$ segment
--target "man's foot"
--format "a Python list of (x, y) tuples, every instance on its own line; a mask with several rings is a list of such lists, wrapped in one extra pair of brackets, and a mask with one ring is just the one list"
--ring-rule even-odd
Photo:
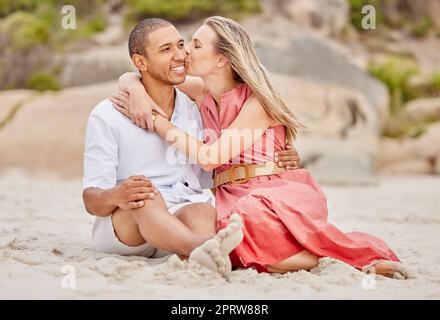
[(388, 261), (377, 261), (362, 269), (365, 273), (372, 273), (401, 280), (407, 279), (411, 276), (409, 272), (400, 262)]
[(243, 232), (236, 232), (242, 230), (243, 224), (241, 216), (235, 213), (230, 216), (229, 223), (224, 229), (219, 230), (215, 237), (220, 243), (220, 249), (223, 254), (228, 254), (236, 248), (239, 243), (243, 240)]
[(208, 240), (192, 251), (189, 257), (189, 261), (194, 261), (220, 274), (228, 279), (232, 270), (229, 254), (243, 239), (242, 224), (241, 217), (236, 214), (231, 216), (230, 223), (223, 229), (218, 232), (216, 236)]
[(195, 261), (200, 264), (214, 271), (218, 272), (223, 275), (226, 273), (227, 262), (224, 256), (220, 250), (220, 244), (217, 239), (212, 238), (206, 241), (201, 245), (192, 251), (189, 257), (189, 261)]

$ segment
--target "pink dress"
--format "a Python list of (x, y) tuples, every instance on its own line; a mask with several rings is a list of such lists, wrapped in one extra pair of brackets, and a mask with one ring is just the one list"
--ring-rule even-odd
[[(241, 214), (244, 224), (244, 240), (231, 254), (232, 265), (236, 267), (253, 267), (261, 272), (267, 271), (265, 266), (277, 263), (306, 249), (319, 257), (328, 256), (345, 262), (357, 268), (361, 268), (377, 260), (399, 261), (396, 255), (380, 238), (364, 233), (356, 232), (344, 233), (326, 221), (328, 213), (326, 196), (309, 172), (303, 168), (271, 175), (255, 177), (242, 184), (224, 184), (216, 189), (217, 228), (222, 228), (227, 224), (229, 216), (233, 213)], [(208, 93), (201, 105), (201, 113), (205, 128), (204, 142), (211, 144), (219, 137), (222, 129), (228, 128), (239, 113), (241, 108), (252, 92), (245, 83), (221, 95), (221, 107), (218, 113), (213, 97)], [(216, 169), (217, 174), (229, 168), (232, 164), (240, 162), (255, 163), (273, 162), (274, 151), (283, 150), (285, 143), (285, 126), (279, 125), (265, 132), (258, 146), (254, 145), (239, 156)], [(273, 145), (269, 150), (262, 146)]]

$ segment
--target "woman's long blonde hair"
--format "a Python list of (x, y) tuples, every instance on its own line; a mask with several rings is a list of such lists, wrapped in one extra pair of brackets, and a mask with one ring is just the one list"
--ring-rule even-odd
[(286, 127), (286, 140), (291, 143), (295, 138), (299, 127), (303, 126), (297, 119), (295, 115), (289, 108), (274, 88), (266, 70), (256, 55), (249, 36), (238, 23), (230, 19), (218, 16), (214, 16), (206, 19), (203, 23), (210, 27), (217, 35), (218, 40), (216, 44), (216, 48), (217, 52), (223, 55), (228, 59), (235, 74), (235, 80), (239, 82), (244, 82), (249, 86), (267, 113), (276, 121)]

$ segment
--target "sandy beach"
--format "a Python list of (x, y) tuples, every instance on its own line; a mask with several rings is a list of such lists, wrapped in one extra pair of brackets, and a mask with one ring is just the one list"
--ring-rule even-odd
[[(375, 177), (375, 184), (364, 186), (322, 186), (328, 197), (329, 221), (345, 231), (359, 230), (373, 234), (385, 240), (410, 270), (415, 277), (402, 281), (376, 276), (368, 276), (345, 264), (329, 258), (321, 258), (320, 265), (310, 272), (299, 272), (282, 275), (259, 274), (253, 270), (234, 270), (230, 283), (206, 269), (167, 257), (159, 259), (148, 259), (140, 257), (124, 257), (98, 253), (94, 250), (91, 233), (94, 218), (84, 211), (81, 196), (81, 180), (62, 180), (54, 176), (41, 174), (31, 177), (18, 170), (10, 170), (0, 175), (0, 299), (240, 299), (440, 299), (440, 178), (433, 176)], [(65, 276), (73, 275), (69, 281), (67, 286)]]

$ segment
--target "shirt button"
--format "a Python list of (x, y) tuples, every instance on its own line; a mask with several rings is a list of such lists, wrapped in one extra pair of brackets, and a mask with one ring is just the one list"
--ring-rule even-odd
[(187, 188), (189, 186), (188, 182), (184, 182), (184, 184)]

